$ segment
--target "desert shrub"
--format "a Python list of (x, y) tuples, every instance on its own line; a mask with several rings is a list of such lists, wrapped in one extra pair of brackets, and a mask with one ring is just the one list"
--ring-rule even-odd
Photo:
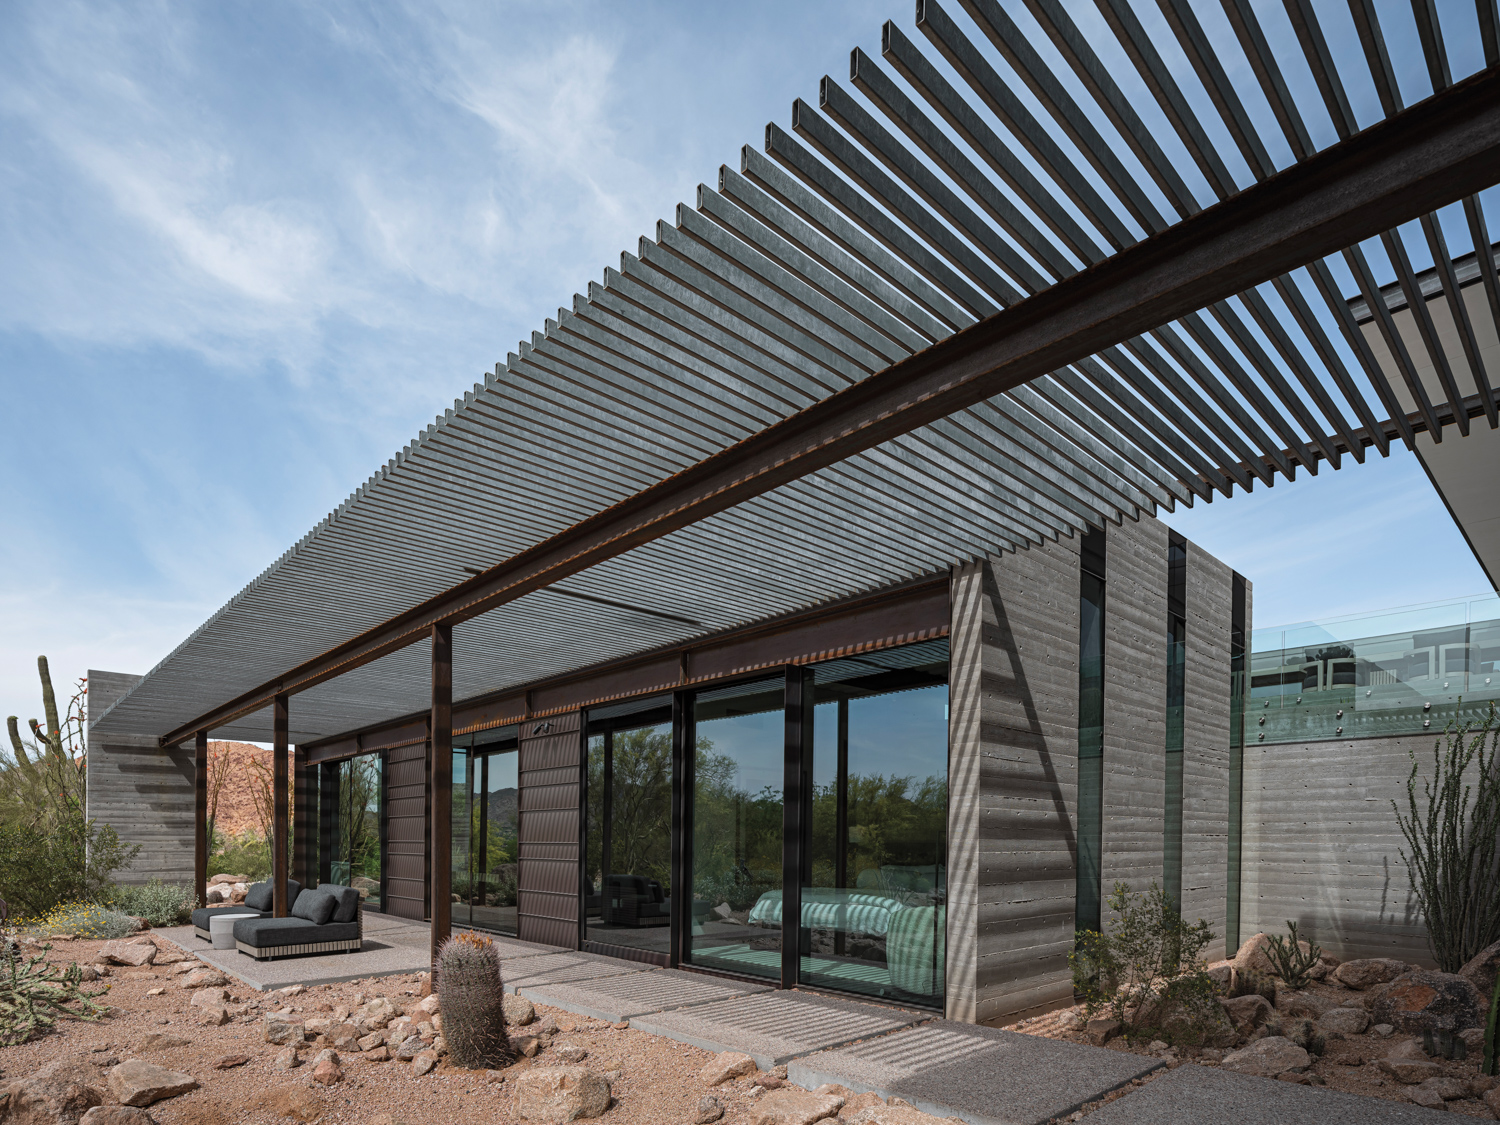
[(1274, 1005), (1276, 988), (1274, 979), (1248, 968), (1235, 971), (1230, 991), (1232, 998), (1250, 995), (1260, 995)]
[(1431, 775), (1422, 779), (1420, 800), (1418, 794), (1419, 764), (1412, 751), (1405, 814), (1395, 801), (1391, 802), (1408, 847), (1400, 852), (1407, 865), (1412, 888), (1427, 925), (1429, 945), (1440, 971), (1452, 973), (1500, 938), (1500, 722), (1493, 702), (1483, 724), (1451, 722), (1433, 748)]
[(0, 942), (0, 1047), (23, 1043), (53, 1027), (59, 1017), (93, 1022), (101, 1019), (108, 1009), (95, 999), (107, 992), (107, 988), (90, 991), (82, 988), (81, 970), (75, 962), (64, 968), (45, 960), (51, 946), (43, 946), (39, 953), (25, 959), (9, 941)]
[(145, 885), (116, 886), (107, 898), (108, 905), (124, 914), (142, 918), (152, 926), (169, 926), (185, 923), (196, 903), (196, 896), (189, 886), (166, 883), (153, 879)]
[(238, 835), (221, 837), (218, 848), (210, 857), (208, 871), (209, 877), (219, 874), (242, 874), (251, 881), (259, 881), (268, 878), (271, 872), (271, 858), (269, 841), (251, 828)]
[(1120, 1021), (1126, 1038), (1133, 1040), (1160, 1038), (1174, 1044), (1199, 1045), (1222, 1029), (1224, 1018), (1215, 986), (1200, 953), (1216, 936), (1206, 921), (1187, 924), (1159, 885), (1154, 880), (1145, 893), (1132, 893), (1126, 885), (1118, 882), (1107, 903), (1112, 915), (1108, 932), (1078, 931), (1071, 962), (1075, 989), (1083, 998), (1090, 1017), (1104, 1010)]
[(115, 872), (128, 865), (139, 851), (139, 846), (124, 846), (111, 826), (98, 826), (76, 809), (66, 811), (55, 819), (34, 824), (0, 825), (0, 893), (14, 913), (38, 917), (64, 901), (98, 900), (107, 889)]
[(1311, 971), (1318, 963), (1322, 951), (1316, 943), (1299, 941), (1297, 922), (1287, 920), (1290, 939), (1279, 935), (1270, 935), (1266, 952), (1282, 981), (1291, 989), (1303, 989), (1309, 981)]
[(41, 937), (51, 934), (71, 934), (79, 938), (102, 940), (120, 938), (136, 932), (138, 925), (136, 918), (93, 902), (70, 902), (58, 905), (40, 915), (18, 919), (14, 924), (17, 928)]

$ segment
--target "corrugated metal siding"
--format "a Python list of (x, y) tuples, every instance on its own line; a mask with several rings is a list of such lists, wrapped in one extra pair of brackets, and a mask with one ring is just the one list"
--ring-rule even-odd
[(522, 723), (519, 735), (518, 937), (527, 940), (572, 948), (578, 946), (580, 799), (579, 769), (581, 749), (580, 712)]
[(426, 742), (387, 751), (386, 763), (387, 837), (385, 859), (385, 913), (422, 921), (428, 914), (427, 891), (429, 883), (427, 746)]

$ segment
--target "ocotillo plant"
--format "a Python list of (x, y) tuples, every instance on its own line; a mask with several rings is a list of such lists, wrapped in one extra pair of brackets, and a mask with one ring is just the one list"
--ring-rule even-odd
[(1419, 798), (1417, 757), (1412, 752), (1405, 813), (1395, 801), (1391, 802), (1408, 847), (1400, 852), (1427, 927), (1429, 944), (1440, 971), (1452, 973), (1500, 938), (1500, 799), (1500, 723), (1493, 702), (1483, 725), (1451, 723), (1433, 748), (1432, 774), (1422, 779)]
[(466, 932), (449, 939), (439, 950), (437, 968), (439, 1007), (442, 1017), (442, 1031), (452, 1064), (468, 1069), (494, 1069), (509, 1065), (514, 1060), (505, 1023), (500, 957), (490, 938)]

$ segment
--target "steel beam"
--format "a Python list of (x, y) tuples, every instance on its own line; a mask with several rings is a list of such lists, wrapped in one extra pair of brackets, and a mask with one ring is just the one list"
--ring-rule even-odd
[(207, 811), (208, 767), (208, 730), (197, 731), (194, 741), (194, 778), (195, 800), (194, 823), (194, 859), (195, 901), (199, 907), (206, 907), (207, 867), (211, 842), (208, 838)]
[(166, 746), (265, 706), (274, 695), (302, 691), (419, 641), (437, 624), (465, 621), (1036, 378), (1493, 185), (1500, 176), (1500, 69), (1490, 68), (958, 333), (857, 383), (674, 475), (298, 666), (280, 678), (225, 703), (162, 737)]
[(451, 933), (452, 807), (452, 624), (440, 621), (431, 627), (431, 703), (429, 737), (431, 863), (430, 956), (435, 986), (438, 952)]
[(273, 698), (273, 787), (272, 842), (274, 905), (274, 915), (279, 918), (288, 916), (290, 911), (288, 877), (289, 786), (288, 781), (288, 693), (276, 693)]

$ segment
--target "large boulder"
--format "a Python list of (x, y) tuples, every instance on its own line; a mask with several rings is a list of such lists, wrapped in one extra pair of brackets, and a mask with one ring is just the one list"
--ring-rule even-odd
[(1288, 1017), (1317, 1020), (1324, 1012), (1335, 1006), (1334, 1002), (1314, 993), (1277, 988), (1275, 1009)]
[(1307, 1051), (1282, 1036), (1267, 1036), (1225, 1057), (1220, 1065), (1224, 1069), (1239, 1073), (1267, 1077), (1276, 1077), (1285, 1073), (1302, 1071), (1311, 1065), (1311, 1058)]
[(63, 1060), (49, 1064), (27, 1077), (10, 1082), (0, 1089), (0, 1098), (4, 1099), (6, 1110), (3, 1120), (9, 1125), (76, 1125), (91, 1108), (101, 1105), (104, 1099), (102, 1091), (89, 1084), (94, 1078), (93, 1072), (79, 1063)]
[(1370, 1017), (1363, 1008), (1351, 1007), (1338, 1007), (1327, 1010), (1316, 1021), (1317, 1028), (1326, 1035), (1339, 1034), (1346, 1036), (1363, 1033), (1370, 1025)]
[(1410, 966), (1400, 960), (1388, 958), (1370, 958), (1342, 962), (1333, 973), (1334, 979), (1351, 989), (1366, 990), (1391, 981), (1409, 970)]
[(1405, 1033), (1419, 1033), (1427, 1029), (1458, 1031), (1480, 1025), (1485, 1007), (1478, 991), (1471, 982), (1458, 975), (1425, 970), (1414, 970), (1380, 986), (1367, 1001), (1366, 1007), (1375, 1023), (1387, 1023)]
[(517, 1078), (514, 1100), (516, 1115), (522, 1119), (556, 1125), (560, 1125), (580, 1119), (599, 1117), (610, 1108), (610, 1086), (602, 1076), (582, 1067), (537, 1068), (526, 1071)]
[(98, 958), (106, 963), (138, 967), (153, 963), (157, 953), (156, 945), (148, 941), (134, 942), (117, 940), (107, 942), (100, 948)]
[(808, 1125), (837, 1115), (845, 1103), (842, 1097), (830, 1094), (815, 1094), (791, 1088), (771, 1091), (752, 1106), (752, 1125)]
[(197, 1088), (199, 1084), (190, 1074), (170, 1070), (139, 1059), (129, 1059), (111, 1069), (108, 1076), (109, 1088), (121, 1104), (129, 1106), (147, 1106), (164, 1099), (186, 1093)]
[(1496, 942), (1483, 950), (1459, 969), (1458, 975), (1469, 981), (1476, 989), (1487, 1006), (1493, 994), (1497, 977), (1500, 973), (1500, 942)]
[(1275, 969), (1266, 951), (1269, 944), (1269, 935), (1262, 932), (1253, 935), (1242, 944), (1232, 962), (1236, 971), (1251, 971), (1264, 976), (1275, 976)]
[(1395, 1044), (1379, 1064), (1381, 1070), (1407, 1085), (1417, 1085), (1429, 1079), (1442, 1076), (1443, 1068), (1425, 1054), (1421, 1043), (1415, 1039), (1407, 1039)]
[(1220, 1003), (1236, 1031), (1241, 1035), (1248, 1035), (1262, 1025), (1271, 1017), (1273, 1010), (1272, 1005), (1261, 995), (1250, 995), (1232, 998), (1221, 999)]

